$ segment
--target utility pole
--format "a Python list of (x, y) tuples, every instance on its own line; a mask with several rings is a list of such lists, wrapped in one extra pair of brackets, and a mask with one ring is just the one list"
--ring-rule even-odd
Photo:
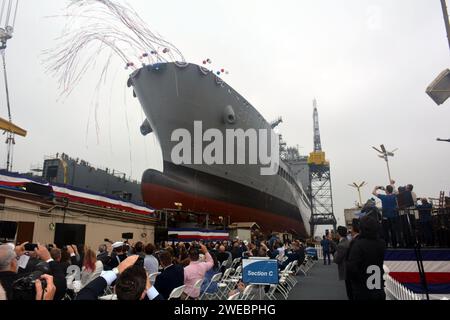
[(443, 13), (446, 30), (448, 40), (449, 48), (450, 50), (450, 25), (448, 13), (446, 2), (446, 0), (440, 0), (441, 2), (442, 9)]

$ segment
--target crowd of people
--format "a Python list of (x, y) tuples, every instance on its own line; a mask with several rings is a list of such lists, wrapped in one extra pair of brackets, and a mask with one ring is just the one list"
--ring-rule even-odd
[[(0, 300), (61, 300), (66, 299), (95, 300), (107, 293), (112, 288), (118, 300), (168, 299), (175, 288), (185, 286), (181, 299), (198, 299), (205, 291), (209, 293), (217, 290), (217, 283), (211, 286), (211, 279), (231, 267), (236, 258), (265, 257), (278, 260), (280, 271), (295, 260), (301, 265), (305, 258), (305, 247), (302, 241), (283, 241), (273, 234), (267, 238), (256, 237), (250, 242), (239, 240), (183, 243), (163, 242), (156, 246), (152, 244), (120, 242), (100, 244), (97, 250), (84, 246), (69, 245), (59, 248), (55, 245), (39, 245), (28, 252), (26, 244), (15, 245), (11, 243), (0, 245)], [(384, 254), (387, 247), (411, 246), (421, 239), (425, 245), (433, 245), (434, 240), (431, 228), (431, 206), (425, 198), (418, 201), (411, 185), (396, 189), (393, 181), (388, 187), (375, 187), (372, 194), (381, 200), (382, 210), (377, 209), (374, 199), (369, 200), (364, 206), (358, 219), (354, 219), (350, 230), (342, 226), (337, 229), (337, 233), (326, 233), (321, 241), (324, 257), (324, 264), (329, 265), (332, 261), (338, 265), (338, 278), (345, 282), (349, 300), (385, 299), (384, 288), (369, 288), (367, 282), (371, 274), (367, 271), (369, 267), (377, 266), (379, 270), (379, 283), (383, 283), (383, 272)], [(242, 292), (246, 285), (240, 281), (229, 293)], [(197, 285), (200, 280), (204, 280), (201, 287)]]
[[(331, 265), (331, 255), (334, 263), (338, 265), (338, 276), (340, 281), (345, 281), (347, 296), (349, 300), (385, 300), (384, 283), (383, 277), (384, 273), (384, 256), (386, 248), (386, 243), (380, 236), (380, 223), (374, 216), (372, 210), (368, 214), (360, 218), (353, 219), (351, 229), (349, 232), (345, 226), (338, 226), (336, 234), (328, 232), (323, 237), (321, 244), (323, 253), (324, 265)], [(367, 284), (372, 281), (380, 285), (377, 287), (372, 287)], [(372, 274), (373, 267), (377, 268), (378, 273)]]
[(384, 256), (386, 248), (412, 247), (418, 243), (431, 247), (434, 243), (432, 224), (432, 206), (425, 198), (419, 199), (413, 191), (413, 185), (409, 184), (404, 187), (395, 188), (395, 181), (392, 180), (390, 185), (384, 187), (378, 186), (374, 188), (373, 195), (381, 201), (382, 207), (381, 211), (377, 208), (375, 198), (369, 199), (363, 207), (358, 218), (353, 219), (350, 231), (345, 227), (339, 226), (336, 233), (327, 231), (320, 243), (322, 247), (324, 265), (330, 265), (333, 260), (338, 266), (338, 274), (339, 280), (345, 281), (347, 295), (350, 300), (385, 300), (384, 286), (380, 285), (377, 289), (368, 286), (368, 280), (372, 273), (368, 268), (376, 267), (379, 271), (375, 283), (383, 284), (384, 265)]
[[(198, 299), (205, 291), (209, 293), (217, 290), (217, 284), (210, 286), (210, 281), (215, 274), (225, 272), (237, 258), (266, 257), (278, 260), (280, 271), (296, 259), (301, 264), (305, 258), (305, 247), (299, 240), (283, 242), (274, 234), (266, 240), (261, 239), (250, 242), (235, 239), (234, 241), (178, 243), (163, 242), (157, 246), (152, 244), (119, 242), (100, 244), (97, 251), (85, 246), (69, 245), (59, 248), (55, 244), (39, 245), (32, 251), (26, 251), (27, 243), (16, 246), (10, 243), (0, 245), (0, 300), (96, 300), (105, 295), (112, 288), (118, 300), (143, 300), (168, 299), (175, 288), (185, 286), (181, 299)], [(229, 294), (245, 290), (245, 284), (240, 281)], [(196, 286), (199, 280), (203, 280), (201, 288)], [(150, 275), (154, 275), (154, 281), (150, 281)]]
[[(426, 246), (435, 246), (435, 238), (433, 230), (432, 217), (432, 204), (425, 198), (418, 198), (414, 191), (414, 186), (411, 184), (401, 187), (396, 188), (394, 179), (390, 184), (385, 187), (377, 186), (373, 190), (372, 194), (380, 200), (382, 205), (382, 211), (377, 218), (381, 221), (382, 229), (381, 234), (389, 246), (394, 248), (401, 247), (413, 247), (417, 241)], [(375, 200), (371, 199), (368, 203), (372, 206)]]

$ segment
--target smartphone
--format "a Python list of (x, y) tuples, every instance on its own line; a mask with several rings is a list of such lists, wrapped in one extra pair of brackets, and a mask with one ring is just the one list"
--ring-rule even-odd
[(38, 246), (37, 244), (33, 244), (27, 243), (29, 244), (25, 244), (24, 249), (25, 247), (25, 251), (34, 251)]

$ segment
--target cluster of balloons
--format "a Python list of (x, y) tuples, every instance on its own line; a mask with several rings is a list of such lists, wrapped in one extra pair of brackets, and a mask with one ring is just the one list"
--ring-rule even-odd
[(127, 69), (131, 67), (134, 67), (134, 63), (132, 62), (128, 62), (126, 65), (125, 69)]
[[(226, 70), (222, 68), (223, 69), (221, 69), (215, 73), (218, 75), (224, 74), (228, 75), (229, 73), (229, 71), (226, 71)], [(211, 59), (207, 59), (203, 61), (203, 65), (210, 64), (212, 63), (212, 60)]]
[(228, 75), (229, 73), (230, 72), (224, 69), (220, 69), (222, 70), (216, 72), (217, 75), (225, 74)]

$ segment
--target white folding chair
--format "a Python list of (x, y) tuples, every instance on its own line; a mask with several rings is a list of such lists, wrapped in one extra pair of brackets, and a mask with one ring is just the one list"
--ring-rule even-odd
[(239, 265), (236, 269), (234, 273), (234, 276), (237, 277), (241, 276), (242, 272), (242, 266)]
[(97, 299), (104, 301), (118, 300), (117, 295), (113, 294), (109, 295), (108, 295), (100, 297)]
[(254, 291), (253, 293), (255, 286), (253, 285), (249, 285), (247, 286), (246, 286), (242, 294), (241, 300), (251, 300), (253, 298), (254, 294)]
[(241, 262), (241, 258), (235, 258), (233, 261), (231, 266), (229, 267), (235, 269), (240, 262)]
[(235, 270), (232, 268), (228, 268), (224, 273), (222, 279), (218, 284), (218, 290), (216, 296), (217, 299), (225, 299), (227, 295), (230, 290), (229, 288), (235, 283), (235, 279), (231, 279), (231, 273)]
[(207, 292), (211, 285), (215, 283), (218, 283), (222, 277), (222, 274), (220, 273), (218, 273), (213, 276), (208, 284), (205, 289), (203, 293), (200, 297), (199, 299), (201, 300), (210, 295), (213, 295), (211, 296), (215, 295), (215, 293), (213, 294), (212, 293), (210, 294)]
[(239, 300), (240, 292), (239, 292), (235, 294), (234, 294), (227, 299), (228, 300)]
[(155, 272), (157, 273), (153, 273), (149, 275), (149, 279), (151, 284), (154, 284), (155, 280), (156, 282), (156, 277), (162, 273), (160, 272)]
[(277, 287), (279, 285), (275, 284), (271, 284), (269, 289), (267, 293), (266, 292), (266, 297), (270, 300), (277, 300), (275, 296), (275, 291), (276, 293)]
[(227, 266), (228, 261), (226, 260), (224, 260), (221, 265), (220, 268), (221, 271), (223, 269), (221, 268), (226, 268)]
[(75, 277), (75, 275), (69, 275), (67, 276), (66, 277), (66, 281), (67, 289), (73, 290), (74, 289), (73, 284)]
[(179, 287), (174, 289), (173, 290), (170, 295), (168, 299), (168, 300), (175, 299), (179, 299), (183, 293), (186, 287), (187, 286), (183, 285)]
[[(203, 283), (204, 279), (200, 279), (196, 281), (193, 287), (193, 289), (201, 291), (200, 290)], [(186, 295), (186, 299), (184, 300), (188, 300), (190, 297), (187, 293)]]

